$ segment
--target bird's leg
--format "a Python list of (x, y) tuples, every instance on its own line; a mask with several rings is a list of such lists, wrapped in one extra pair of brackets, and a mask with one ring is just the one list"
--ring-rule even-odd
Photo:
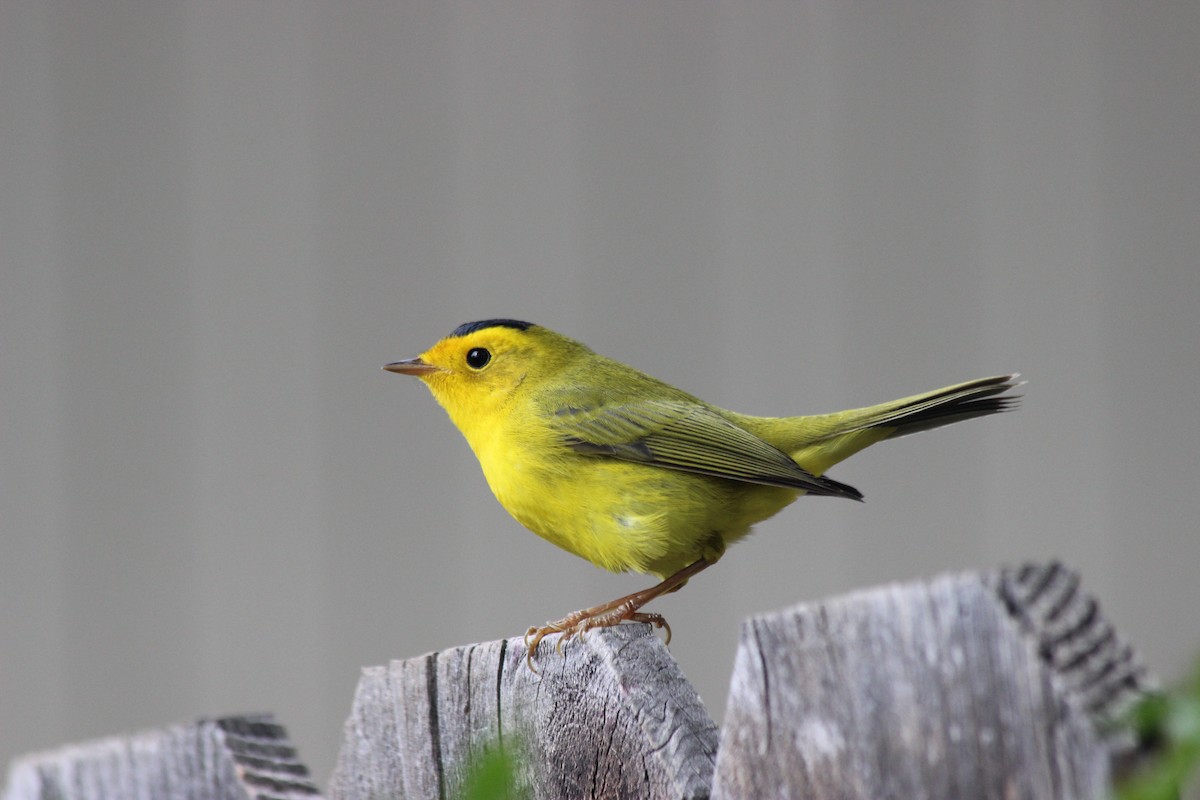
[(661, 615), (654, 613), (641, 613), (640, 608), (654, 599), (679, 588), (689, 579), (716, 561), (702, 557), (653, 586), (596, 606), (574, 612), (555, 622), (549, 622), (541, 627), (530, 627), (525, 636), (528, 665), (533, 668), (532, 659), (542, 639), (551, 634), (561, 633), (559, 648), (573, 636), (583, 636), (589, 629), (614, 626), (626, 620), (652, 624), (667, 631), (667, 642), (670, 642), (670, 627)]

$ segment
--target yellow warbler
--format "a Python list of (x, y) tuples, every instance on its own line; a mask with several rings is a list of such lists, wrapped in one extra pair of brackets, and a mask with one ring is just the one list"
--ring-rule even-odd
[(632, 620), (667, 625), (660, 615), (640, 611), (649, 600), (676, 589), (720, 558), (728, 545), (746, 536), (753, 524), (771, 516), (803, 494), (863, 498), (855, 488), (822, 476), (830, 466), (879, 441), (1013, 408), (1014, 375), (983, 378), (878, 405), (828, 414), (779, 418), (751, 416), (721, 409), (637, 370), (600, 355), (580, 343), (541, 326), (511, 319), (492, 319), (462, 325), (419, 357), (386, 365), (385, 370), (420, 377), (469, 442), (498, 501), (520, 523), (548, 541), (605, 569), (653, 574), (661, 580), (657, 585), (528, 630), (526, 639), (530, 656), (545, 635), (564, 632), (563, 641), (586, 630)]

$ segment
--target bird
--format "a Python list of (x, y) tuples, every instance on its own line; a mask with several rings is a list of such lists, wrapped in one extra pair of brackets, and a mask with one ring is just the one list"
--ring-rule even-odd
[(421, 379), (469, 443), (498, 502), (522, 525), (549, 542), (606, 570), (648, 574), (659, 579), (653, 586), (528, 629), (524, 638), (529, 666), (543, 638), (560, 633), (559, 645), (590, 630), (633, 620), (665, 629), (668, 644), (671, 629), (661, 614), (641, 611), (651, 600), (678, 589), (721, 558), (728, 546), (747, 536), (752, 528), (805, 494), (863, 500), (861, 491), (824, 475), (831, 466), (880, 441), (1015, 408), (1018, 373), (982, 378), (876, 405), (832, 413), (789, 417), (752, 416), (720, 408), (543, 326), (515, 319), (495, 318), (462, 324), (419, 356), (387, 364), (384, 370)]

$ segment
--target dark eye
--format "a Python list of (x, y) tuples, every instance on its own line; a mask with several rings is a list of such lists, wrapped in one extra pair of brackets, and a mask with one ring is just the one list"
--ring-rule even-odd
[(466, 363), (472, 368), (477, 370), (482, 368), (488, 364), (491, 359), (491, 354), (487, 349), (481, 348), (473, 348), (466, 354)]

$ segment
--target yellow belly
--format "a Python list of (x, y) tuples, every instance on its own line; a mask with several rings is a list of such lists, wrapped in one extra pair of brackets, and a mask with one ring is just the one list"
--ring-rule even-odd
[(800, 495), (797, 491), (727, 480), (612, 459), (579, 455), (568, 451), (551, 461), (527, 458), (520, 452), (507, 447), (501, 457), (478, 453), (487, 480), (498, 500), (520, 523), (548, 541), (603, 568), (616, 572), (633, 571), (666, 577), (703, 556), (715, 561), (727, 545), (746, 535), (752, 524), (773, 515)]

